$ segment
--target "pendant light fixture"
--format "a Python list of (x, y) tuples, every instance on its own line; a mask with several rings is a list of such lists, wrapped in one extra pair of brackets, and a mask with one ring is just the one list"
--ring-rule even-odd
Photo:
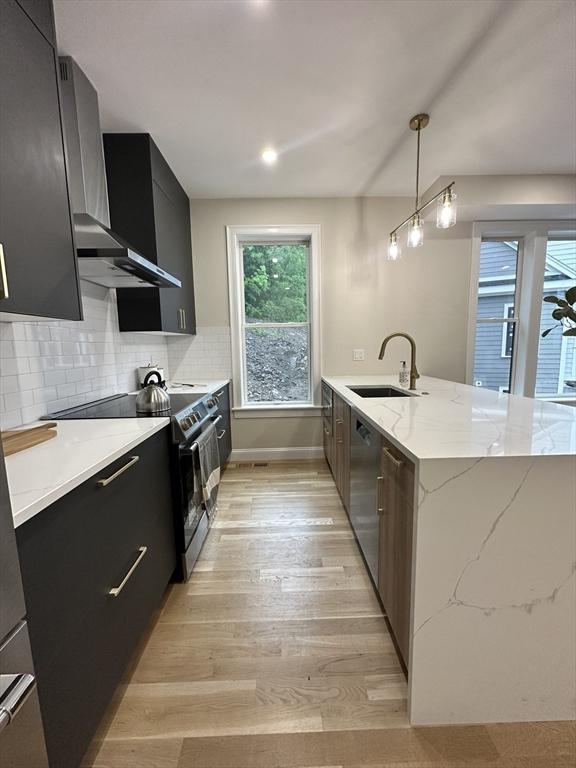
[(417, 133), (416, 180), (415, 209), (403, 222), (390, 232), (388, 250), (388, 259), (394, 261), (401, 257), (401, 250), (398, 241), (398, 231), (408, 224), (407, 241), (407, 247), (415, 248), (423, 245), (424, 236), (421, 212), (435, 201), (437, 201), (437, 211), (436, 224), (438, 228), (445, 229), (453, 226), (456, 222), (456, 195), (454, 189), (456, 183), (452, 182), (426, 202), (421, 204), (419, 198), (420, 144), (420, 132), (429, 124), (430, 118), (428, 114), (421, 113), (411, 118), (409, 122), (409, 128)]

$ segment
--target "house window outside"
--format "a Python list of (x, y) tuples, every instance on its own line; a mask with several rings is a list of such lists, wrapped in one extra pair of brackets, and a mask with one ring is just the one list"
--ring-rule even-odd
[(480, 246), (480, 259), (477, 289), (477, 303), (473, 385), (502, 392), (510, 391), (513, 371), (515, 328), (518, 320), (515, 312), (516, 278), (520, 268), (519, 241), (488, 239), (483, 239)]
[(235, 409), (305, 407), (314, 406), (318, 385), (319, 368), (318, 361), (318, 238), (316, 228), (288, 227), (228, 227), (228, 247), (235, 400)]

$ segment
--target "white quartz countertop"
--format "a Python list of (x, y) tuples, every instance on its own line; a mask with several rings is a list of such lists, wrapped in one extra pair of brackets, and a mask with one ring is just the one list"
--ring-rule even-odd
[(18, 527), (108, 465), (169, 424), (169, 417), (129, 418), (57, 421), (57, 436), (46, 442), (5, 458), (14, 524)]
[(198, 381), (194, 379), (189, 380), (184, 379), (177, 382), (167, 381), (167, 389), (168, 393), (173, 394), (181, 393), (204, 394), (217, 392), (227, 385), (231, 381), (228, 379), (216, 380)]
[(372, 376), (354, 376), (322, 377), (340, 396), (402, 450), (416, 460), (448, 458), (470, 458), (516, 456), (576, 455), (576, 407), (556, 404), (535, 399), (501, 393), (421, 375), (417, 383), (416, 396), (408, 397), (374, 399), (361, 397), (350, 390), (348, 386), (388, 385), (398, 387), (398, 378), (394, 375)]

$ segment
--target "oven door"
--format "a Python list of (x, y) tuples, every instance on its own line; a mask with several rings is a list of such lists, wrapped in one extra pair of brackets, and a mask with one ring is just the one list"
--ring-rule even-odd
[(202, 519), (204, 512), (202, 501), (202, 496), (199, 465), (197, 451), (192, 451), (186, 446), (181, 446), (179, 450), (179, 475), (181, 490), (181, 511), (183, 523), (184, 539), (184, 551), (188, 550), (194, 536)]

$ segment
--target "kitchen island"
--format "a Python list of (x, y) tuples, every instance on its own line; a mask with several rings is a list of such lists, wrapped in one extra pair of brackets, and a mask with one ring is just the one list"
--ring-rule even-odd
[(576, 710), (576, 410), (569, 407), (476, 388), (423, 376), (413, 397), (375, 398), (357, 396), (349, 386), (397, 386), (396, 376), (324, 377), (325, 384), (351, 409), (350, 433), (360, 419), (376, 430), (393, 450), (413, 466), (414, 501), (410, 513), (410, 551), (409, 646), (405, 660), (408, 671), (410, 721), (413, 725), (554, 720), (574, 719)]

